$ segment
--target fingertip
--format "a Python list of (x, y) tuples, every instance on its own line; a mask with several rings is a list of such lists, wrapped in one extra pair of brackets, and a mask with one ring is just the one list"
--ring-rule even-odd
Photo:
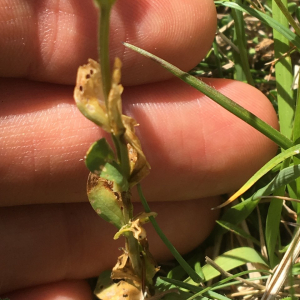
[(2, 299), (6, 297), (11, 300), (67, 300), (92, 300), (92, 293), (90, 288), (88, 284), (85, 280), (74, 280), (70, 281), (67, 281), (52, 283), (24, 289), (14, 292), (12, 292), (2, 296)]

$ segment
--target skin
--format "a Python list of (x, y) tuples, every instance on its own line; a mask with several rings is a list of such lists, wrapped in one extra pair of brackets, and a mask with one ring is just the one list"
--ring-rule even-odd
[[(77, 68), (91, 58), (97, 59), (97, 11), (91, 1), (68, 0), (42, 1), (14, 0), (8, 1), (0, 0), (1, 35), (0, 40), (0, 89), (2, 93), (0, 105), (0, 237), (0, 295), (14, 300), (91, 299), (91, 292), (84, 278), (95, 276), (113, 265), (120, 254), (118, 247), (124, 245), (122, 240), (112, 241), (116, 229), (101, 220), (91, 208), (86, 197), (85, 186), (88, 173), (83, 162), (84, 155), (91, 143), (103, 136), (102, 131), (82, 116), (75, 106), (72, 97)], [(220, 201), (220, 195), (234, 191), (275, 154), (277, 148), (275, 144), (192, 88), (179, 81), (151, 61), (123, 47), (121, 42), (125, 41), (150, 51), (185, 70), (191, 69), (203, 58), (210, 47), (216, 30), (216, 15), (213, 0), (175, 0), (153, 1), (122, 0), (117, 2), (112, 13), (111, 38), (111, 59), (118, 55), (123, 61), (124, 112), (134, 117), (141, 124), (137, 131), (145, 153), (152, 167), (151, 173), (143, 182), (144, 191), (152, 210), (158, 213), (157, 220), (168, 237), (181, 253), (186, 253), (201, 243), (213, 228), (218, 211), (211, 211)], [(254, 88), (242, 83), (223, 79), (210, 79), (205, 81), (273, 126), (278, 127), (276, 115), (267, 98)], [(151, 250), (159, 261), (172, 258), (149, 225), (148, 231)], [(141, 205), (136, 203), (135, 212), (142, 211)], [(139, 200), (133, 190), (134, 201)]]

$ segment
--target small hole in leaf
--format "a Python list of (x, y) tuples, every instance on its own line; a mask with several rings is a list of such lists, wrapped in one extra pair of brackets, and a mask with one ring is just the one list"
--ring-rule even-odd
[(79, 90), (82, 92), (83, 91), (83, 87), (81, 86), (79, 86)]
[(94, 73), (94, 72), (91, 68), (90, 70), (90, 74), (93, 75)]
[(91, 77), (90, 74), (87, 74), (86, 77), (86, 79), (89, 79)]
[(124, 299), (125, 298), (128, 297), (128, 294), (123, 294)]

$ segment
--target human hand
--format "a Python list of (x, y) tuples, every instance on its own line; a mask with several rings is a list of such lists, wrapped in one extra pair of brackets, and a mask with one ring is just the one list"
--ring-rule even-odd
[[(36, 1), (14, 0), (6, 7), (0, 4), (0, 15), (3, 25), (0, 40), (1, 107), (0, 124), (1, 131), (0, 164), (0, 238), (0, 294), (5, 294), (12, 300), (59, 299), (65, 297), (76, 300), (91, 299), (91, 293), (84, 279), (95, 276), (115, 263), (122, 241), (112, 241), (116, 229), (99, 218), (87, 202), (86, 191), (87, 171), (82, 160), (91, 143), (100, 138), (103, 133), (92, 123), (84, 118), (74, 105), (73, 93), (77, 68), (91, 58), (97, 58), (97, 12), (92, 1)], [(197, 91), (176, 79), (149, 60), (123, 47), (123, 40), (156, 54), (184, 70), (189, 70), (201, 60), (209, 49), (216, 30), (216, 15), (213, 0), (185, 0), (145, 1), (123, 0), (116, 3), (112, 16), (111, 41), (111, 58), (120, 57), (123, 63), (122, 82), (125, 87), (123, 99), (125, 113), (134, 117), (141, 124), (137, 131), (147, 158), (152, 167), (151, 174), (141, 183), (152, 210), (158, 213), (157, 220), (172, 243), (183, 253), (191, 250), (204, 240), (213, 227), (217, 212), (209, 210), (219, 204), (219, 195), (235, 190), (264, 163), (275, 154), (277, 147), (268, 139)], [(273, 126), (277, 126), (276, 116), (270, 103), (260, 92), (243, 83), (220, 79), (204, 80)], [(171, 258), (166, 248), (149, 226), (148, 230), (150, 249), (158, 260)], [(142, 211), (141, 205), (136, 203), (135, 212)]]

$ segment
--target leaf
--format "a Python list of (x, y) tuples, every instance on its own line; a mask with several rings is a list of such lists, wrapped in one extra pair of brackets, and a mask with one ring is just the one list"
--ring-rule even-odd
[(97, 213), (100, 216), (105, 220), (114, 225), (119, 229), (124, 225), (123, 216), (122, 210), (123, 206), (121, 199), (121, 194), (113, 190), (114, 183), (107, 180), (99, 177), (91, 172), (88, 178), (87, 191), (89, 200), (93, 208)]
[(114, 153), (110, 146), (107, 142), (105, 138), (103, 138), (92, 144), (88, 151), (86, 156), (85, 163), (87, 167), (91, 172), (95, 172), (96, 170), (99, 174), (100, 171), (106, 163), (114, 160)]
[(120, 60), (121, 59), (116, 58), (115, 60), (113, 73), (112, 78), (111, 89), (109, 93), (108, 100), (108, 108), (107, 106), (108, 115), (111, 131), (115, 136), (120, 136), (124, 134), (125, 130), (122, 119), (122, 104), (121, 95), (123, 91), (123, 87), (120, 83), (121, 73), (121, 68), (122, 64)]
[[(259, 197), (264, 196), (268, 196), (276, 190), (281, 187), (296, 179), (296, 178), (300, 176), (300, 164), (295, 166), (291, 166), (286, 168), (282, 170), (275, 176), (271, 182), (264, 187), (255, 192), (251, 197), (244, 201), (232, 207), (226, 211), (223, 215), (221, 219), (225, 221), (229, 222), (233, 224), (238, 224), (248, 216), (254, 209), (259, 202), (260, 201)], [(218, 235), (223, 234), (225, 230), (222, 228), (215, 228), (213, 233)]]
[(120, 167), (117, 163), (113, 161), (114, 162), (107, 162), (100, 171), (98, 175), (102, 178), (106, 179), (106, 180), (114, 182), (114, 183), (119, 186), (114, 188), (117, 190), (124, 191), (128, 191), (129, 185), (128, 187), (128, 182), (124, 177), (121, 172)]
[(132, 118), (123, 115), (122, 118), (124, 125), (126, 129), (124, 137), (128, 144), (128, 149), (131, 168), (130, 176), (129, 181), (131, 187), (135, 185), (139, 182), (146, 176), (149, 174), (151, 168), (142, 150), (141, 144), (138, 138), (135, 133), (135, 126), (137, 126), (136, 121)]
[(284, 36), (299, 49), (300, 49), (300, 38), (290, 30), (281, 25), (281, 24), (266, 14), (242, 4), (237, 4), (233, 2), (215, 1), (216, 6), (217, 5), (221, 5), (233, 8), (249, 14), (254, 17), (255, 17), (263, 22), (268, 26), (270, 26), (276, 30)]
[(238, 104), (216, 90), (212, 87), (208, 85), (201, 80), (181, 70), (173, 65), (162, 59), (142, 49), (127, 43), (122, 43), (127, 47), (147, 57), (156, 62), (171, 73), (207, 96), (227, 110), (259, 131), (283, 148), (286, 149), (292, 146), (293, 142), (285, 136), (249, 111), (248, 111)]
[(118, 300), (123, 299), (138, 300), (142, 300), (144, 299), (143, 294), (141, 288), (136, 287), (133, 283), (131, 283), (122, 280), (117, 283), (113, 283), (109, 286), (102, 289), (99, 292), (95, 293), (97, 297), (101, 300)]
[[(226, 271), (228, 271), (245, 264), (249, 262), (252, 263), (257, 263), (269, 268), (265, 261), (261, 257), (253, 248), (247, 247), (240, 247), (226, 252), (216, 258), (214, 262)], [(208, 281), (220, 275), (220, 273), (210, 265), (206, 264), (202, 268), (205, 277), (205, 281)], [(190, 284), (190, 279), (189, 281), (185, 281)]]
[(110, 132), (110, 128), (107, 115), (104, 101), (104, 97), (102, 87), (102, 78), (99, 64), (95, 60), (89, 59), (87, 64), (79, 67), (77, 75), (76, 85), (74, 91), (74, 97), (76, 104), (78, 108), (84, 116), (105, 130)]
[(215, 222), (221, 226), (227, 230), (228, 230), (242, 237), (251, 241), (257, 245), (260, 246), (260, 242), (252, 236), (246, 233), (244, 230), (237, 226), (229, 222), (228, 222), (221, 220)]
[(217, 207), (215, 208), (221, 208), (225, 206), (234, 201), (234, 200), (245, 192), (252, 186), (264, 175), (271, 170), (277, 165), (286, 159), (294, 155), (298, 155), (300, 152), (300, 145), (298, 144), (286, 150), (279, 154), (269, 161), (258, 171), (233, 195), (226, 201)]

